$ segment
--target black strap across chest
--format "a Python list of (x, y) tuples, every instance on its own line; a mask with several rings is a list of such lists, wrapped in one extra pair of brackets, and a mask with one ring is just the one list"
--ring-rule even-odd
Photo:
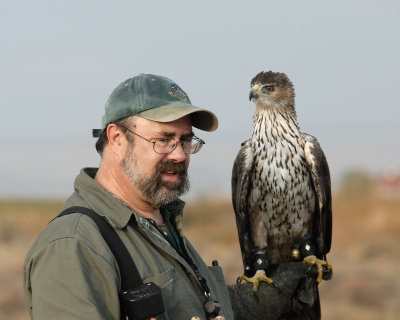
[(87, 215), (95, 222), (99, 229), (102, 236), (108, 245), (116, 260), (119, 268), (121, 279), (121, 292), (138, 287), (144, 283), (130, 254), (120, 238), (108, 222), (101, 216), (91, 209), (79, 206), (73, 206), (61, 212), (57, 217), (60, 217), (68, 214), (77, 213), (81, 213)]
[[(120, 300), (121, 304), (121, 319), (159, 319), (168, 320), (168, 316), (165, 311), (165, 307), (161, 295), (161, 290), (153, 284), (157, 289), (152, 288), (153, 293), (149, 296), (149, 289), (145, 288), (139, 295), (140, 299), (137, 299), (137, 294), (131, 295), (133, 288), (141, 288), (146, 287), (129, 252), (118, 235), (108, 222), (101, 216), (94, 211), (88, 208), (79, 206), (73, 206), (62, 211), (56, 218), (69, 214), (76, 213), (81, 213), (86, 215), (92, 219), (98, 227), (102, 236), (112, 252), (117, 262), (120, 271), (121, 281)], [(193, 262), (189, 255), (187, 254), (188, 261), (195, 273), (197, 278), (200, 283), (207, 300), (204, 305), (206, 314), (214, 317), (218, 314), (220, 307), (219, 302), (211, 300), (210, 291), (206, 283), (206, 279), (202, 277), (197, 267)], [(206, 307), (210, 304), (212, 304), (212, 308)], [(137, 317), (137, 315), (142, 315), (142, 317)], [(125, 298), (121, 301), (123, 295)], [(156, 317), (151, 315), (157, 315)]]

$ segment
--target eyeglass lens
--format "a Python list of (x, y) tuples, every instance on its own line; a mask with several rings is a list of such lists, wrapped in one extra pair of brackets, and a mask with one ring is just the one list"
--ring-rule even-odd
[(198, 152), (201, 148), (203, 143), (199, 141), (193, 139), (182, 141), (175, 141), (177, 140), (170, 138), (172, 139), (159, 139), (155, 140), (154, 145), (154, 151), (158, 153), (169, 153), (173, 151), (178, 145), (179, 144), (182, 146), (183, 150), (186, 154), (192, 154)]

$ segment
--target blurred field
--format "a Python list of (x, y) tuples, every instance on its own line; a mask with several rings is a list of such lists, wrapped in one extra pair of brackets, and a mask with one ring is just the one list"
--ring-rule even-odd
[[(381, 319), (398, 319), (400, 312), (400, 278), (398, 274), (400, 267), (400, 196), (388, 196), (369, 190), (355, 193), (349, 192), (336, 195), (333, 204), (334, 213), (333, 246), (328, 258), (334, 269), (333, 279), (320, 285), (321, 293), (323, 319)], [(39, 232), (58, 211), (62, 205), (62, 201), (10, 201), (2, 200), (0, 204), (0, 277), (0, 319), (29, 319), (24, 303), (22, 288), (22, 265), (27, 250)], [(231, 284), (242, 270), (241, 261), (234, 217), (229, 199), (199, 199), (187, 204), (184, 222), (187, 236), (209, 264), (216, 258), (224, 269), (227, 282)]]

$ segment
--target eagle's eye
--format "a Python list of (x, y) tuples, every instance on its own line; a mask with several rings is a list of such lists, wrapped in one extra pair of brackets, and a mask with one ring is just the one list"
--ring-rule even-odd
[(262, 91), (269, 93), (275, 92), (274, 91), (274, 86), (264, 86), (262, 89)]

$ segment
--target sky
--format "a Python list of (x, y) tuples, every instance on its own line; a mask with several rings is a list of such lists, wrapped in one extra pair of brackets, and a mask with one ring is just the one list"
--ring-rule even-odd
[(65, 198), (72, 192), (74, 179), (82, 167), (98, 167), (100, 159), (95, 150), (91, 130), (100, 126), (106, 100), (114, 88), (121, 82), (140, 73), (153, 73), (173, 79), (185, 90), (194, 105), (212, 110), (219, 118), (220, 126), (216, 132), (193, 131), (206, 142), (200, 153), (192, 156), (189, 171), (192, 188), (186, 197), (229, 195), (232, 164), (241, 143), (251, 136), (254, 105), (248, 98), (251, 80), (259, 71), (285, 72), (294, 84), (296, 92), (296, 111), (301, 130), (317, 137), (328, 159), (334, 188), (338, 186), (343, 175), (350, 170), (364, 170), (373, 175), (389, 166), (399, 169), (400, 105), (398, 100), (400, 64), (400, 2), (383, 0), (335, 1), (176, 1), (126, 1), (38, 0), (34, 1), (5, 1), (0, 4), (1, 73), (0, 78), (1, 109), (0, 144), (0, 198), (18, 197)]

